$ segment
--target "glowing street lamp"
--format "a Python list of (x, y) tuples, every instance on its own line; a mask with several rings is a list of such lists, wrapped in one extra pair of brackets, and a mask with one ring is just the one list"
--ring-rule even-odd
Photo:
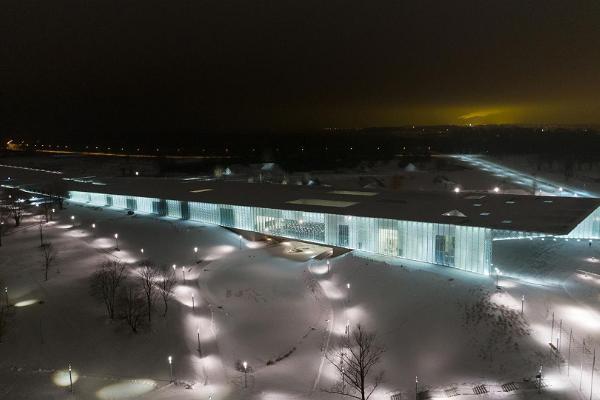
[(346, 302), (349, 303), (350, 297), (350, 283), (348, 283), (346, 284), (347, 290), (347, 297)]
[(244, 373), (244, 387), (247, 388), (247, 368), (248, 364), (245, 360), (243, 363)]
[(329, 260), (330, 259), (326, 260), (327, 268), (327, 272), (329, 275), (330, 271), (330, 262)]
[(198, 247), (194, 247), (193, 250), (195, 254), (196, 263), (199, 263), (199, 260), (197, 255), (198, 253)]
[(95, 223), (91, 223), (93, 224), (91, 225), (94, 230), (96, 228), (96, 224)]
[(525, 297), (526, 296), (522, 295), (522, 299), (520, 300), (522, 300), (521, 309), (521, 313), (523, 316), (524, 310), (524, 305)]
[(496, 186), (496, 188), (495, 186), (493, 190), (495, 193), (499, 193), (500, 189), (500, 188)]
[(121, 250), (119, 248), (118, 241), (118, 237), (119, 237), (118, 233), (116, 233), (114, 234), (115, 242), (115, 250), (117, 251)]
[(455, 187), (454, 190), (455, 193), (459, 193), (460, 192), (460, 188), (459, 187)]
[(193, 311), (195, 311), (195, 299), (194, 294), (191, 295), (192, 299), (192, 303)]
[(242, 247), (242, 235), (238, 235), (239, 241), (239, 248), (241, 251)]
[(172, 357), (172, 356), (169, 355), (168, 357), (168, 361), (170, 369), (170, 382), (172, 382), (174, 381), (173, 376)]
[(144, 250), (142, 247), (140, 250), (141, 254), (144, 254)]
[(8, 289), (9, 288), (5, 287), (5, 295), (6, 307), (8, 307), (9, 306), (9, 302)]

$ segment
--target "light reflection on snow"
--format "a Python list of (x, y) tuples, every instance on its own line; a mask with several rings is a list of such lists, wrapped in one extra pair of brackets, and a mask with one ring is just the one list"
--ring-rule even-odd
[(571, 305), (569, 306), (561, 306), (557, 308), (557, 317), (563, 318), (569, 324), (581, 329), (599, 331), (600, 329), (600, 315), (596, 312), (582, 306), (575, 306)]
[(87, 232), (82, 230), (73, 230), (66, 232), (65, 235), (70, 237), (77, 238), (82, 238), (90, 236), (91, 235)]
[(209, 317), (198, 315), (194, 315), (190, 314), (185, 317), (185, 326), (186, 332), (189, 332), (191, 338), (196, 340), (198, 332), (200, 333), (200, 339), (202, 344), (214, 341), (211, 326), (211, 320)]
[(112, 248), (114, 248), (115, 244), (114, 239), (102, 238), (98, 238), (92, 241), (92, 246), (103, 249)]
[(105, 387), (97, 391), (96, 394), (99, 399), (106, 400), (128, 399), (143, 395), (155, 389), (157, 385), (155, 381), (148, 379), (141, 379), (137, 380), (131, 380), (123, 381)]
[(505, 292), (496, 292), (491, 295), (490, 300), (494, 303), (498, 305), (504, 306), (512, 309), (520, 311), (521, 307), (521, 299), (516, 299), (511, 295)]
[[(184, 305), (190, 308), (194, 307), (196, 308), (200, 307), (203, 303), (198, 293), (197, 289), (180, 284), (175, 287), (173, 291), (174, 293), (174, 297), (179, 303)], [(194, 299), (192, 301), (192, 294)]]
[[(68, 369), (61, 370), (57, 370), (52, 376), (52, 381), (58, 386), (65, 387), (70, 386), (70, 382), (69, 373)], [(77, 381), (79, 377), (78, 373), (74, 370), (72, 370), (71, 373), (73, 384)]]
[(208, 254), (205, 258), (205, 261), (213, 261), (222, 258), (222, 257), (235, 251), (236, 249), (237, 248), (231, 245), (218, 245), (220, 246), (215, 246), (210, 249), (209, 248)]
[(564, 391), (572, 389), (572, 388), (567, 378), (553, 371), (552, 372), (543, 374), (543, 381), (547, 384), (545, 390), (556, 391)]
[(309, 265), (309, 267), (308, 267), (311, 273), (318, 275), (322, 275), (327, 274), (328, 270), (327, 264), (325, 263), (321, 263), (317, 265)]
[(15, 307), (24, 307), (39, 303), (38, 302), (38, 300), (34, 299), (29, 299), (31, 300), (26, 300), (18, 302), (15, 305)]
[(344, 292), (339, 289), (331, 280), (322, 280), (321, 279), (320, 284), (326, 297), (330, 299), (340, 299), (345, 297), (345, 296)]
[(297, 398), (297, 394), (277, 391), (263, 391), (260, 395), (259, 399), (264, 400), (271, 400), (288, 399)]
[(538, 324), (531, 324), (531, 334), (532, 338), (542, 345), (547, 347), (549, 346), (551, 331), (551, 327), (549, 326)]
[(265, 247), (265, 243), (259, 242), (247, 242), (245, 245), (245, 247), (252, 249), (258, 249), (264, 247)]

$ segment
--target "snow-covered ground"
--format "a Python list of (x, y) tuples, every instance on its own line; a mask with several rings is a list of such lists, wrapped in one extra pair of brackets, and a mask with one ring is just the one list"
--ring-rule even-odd
[[(551, 311), (580, 338), (594, 338), (600, 328), (594, 278), (582, 279), (575, 269), (595, 270), (596, 264), (587, 242), (560, 243), (521, 241), (496, 241), (495, 263), (509, 275), (520, 274), (520, 279), (500, 278), (501, 291), (496, 291), (494, 279), (450, 269), (396, 259), (373, 259), (364, 254), (349, 254), (333, 259), (329, 274), (324, 261), (310, 259), (320, 250), (311, 248), (299, 253), (289, 250), (306, 246), (294, 243), (249, 242), (222, 228), (144, 216), (127, 216), (124, 212), (71, 205), (45, 228), (45, 236), (59, 251), (48, 281), (44, 283), (39, 252), (39, 232), (35, 224), (5, 236), (0, 251), (0, 273), (8, 289), (14, 315), (0, 349), (0, 399), (69, 399), (67, 367), (70, 362), (76, 375), (73, 398), (94, 399), (146, 398), (151, 399), (269, 399), (338, 398), (320, 390), (331, 386), (337, 379), (332, 367), (323, 358), (323, 350), (337, 347), (349, 321), (351, 327), (358, 323), (377, 333), (378, 341), (387, 348), (381, 366), (387, 378), (374, 398), (387, 400), (394, 394), (413, 397), (415, 376), (419, 376), (419, 390), (429, 389), (434, 398), (456, 393), (473, 395), (473, 387), (486, 383), (489, 398), (526, 398), (538, 396), (530, 381), (542, 363), (546, 377), (543, 398), (578, 399), (576, 386), (559, 373), (548, 347)], [(166, 318), (158, 310), (151, 326), (134, 335), (120, 322), (109, 323), (102, 307), (89, 294), (89, 276), (102, 260), (113, 256), (132, 263), (142, 258), (141, 247), (145, 257), (162, 264), (178, 266), (176, 294)], [(242, 373), (236, 369), (236, 361), (247, 361), (251, 368), (246, 389)], [(176, 385), (170, 384), (167, 356), (172, 355)], [(520, 389), (505, 393), (499, 385), (516, 382)], [(520, 316), (521, 295), (526, 294), (525, 317)], [(589, 393), (589, 376), (583, 371), (584, 392)], [(202, 356), (197, 352), (197, 329), (200, 333)], [(115, 251), (114, 233), (119, 232), (119, 251)], [(186, 282), (180, 269), (186, 265)], [(552, 284), (552, 276), (562, 284)], [(200, 248), (196, 257), (192, 247)]]
[[(43, 280), (38, 228), (33, 217), (28, 215), (21, 228), (8, 231), (0, 248), (0, 278), (8, 289), (11, 315), (7, 333), (0, 345), (0, 399), (276, 399), (335, 399), (340, 397), (323, 392), (338, 380), (333, 368), (323, 357), (326, 351), (338, 348), (348, 323), (352, 330), (358, 323), (377, 334), (378, 342), (387, 348), (379, 369), (384, 370), (386, 379), (373, 398), (384, 399), (415, 398), (415, 376), (419, 378), (419, 391), (428, 391), (429, 398), (471, 398), (486, 385), (486, 399), (517, 398), (572, 399), (589, 398), (592, 356), (600, 326), (598, 291), (600, 279), (600, 244), (574, 241), (510, 240), (494, 242), (494, 265), (502, 271), (497, 290), (495, 279), (422, 263), (351, 253), (332, 259), (329, 272), (324, 260), (312, 258), (324, 250), (316, 246), (292, 242), (250, 242), (223, 228), (184, 221), (140, 215), (130, 216), (121, 211), (68, 204), (44, 229), (45, 240), (52, 242), (59, 254), (47, 281)], [(159, 301), (152, 324), (133, 335), (123, 322), (108, 322), (102, 305), (90, 296), (89, 277), (102, 261), (113, 257), (131, 264), (129, 274), (136, 279), (135, 263), (143, 258), (165, 266), (177, 265), (177, 286), (166, 317), (162, 317), (162, 307)], [(422, 165), (397, 173), (396, 183), (403, 189), (447, 189), (450, 181), (468, 190), (490, 190), (496, 183), (489, 174), (478, 169), (446, 166), (443, 184), (433, 166)], [(342, 175), (323, 175), (322, 181), (361, 185), (352, 172)], [(398, 166), (383, 163), (366, 172), (390, 178)], [(539, 395), (532, 380), (542, 364), (545, 387)], [(246, 360), (251, 368), (246, 380), (236, 364)], [(70, 395), (67, 365), (73, 367), (74, 393)], [(558, 346), (563, 362), (559, 364), (548, 343)], [(171, 383), (167, 357), (172, 355), (175, 384)], [(593, 398), (600, 398), (600, 377), (595, 381)], [(114, 234), (119, 233), (119, 251), (115, 250)]]

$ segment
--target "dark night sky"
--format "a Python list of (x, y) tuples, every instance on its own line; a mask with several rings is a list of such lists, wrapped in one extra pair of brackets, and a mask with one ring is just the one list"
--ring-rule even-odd
[(212, 0), (0, 0), (0, 134), (30, 135), (117, 132), (191, 132), (215, 128), (269, 128), (286, 129), (334, 126), (356, 127), (412, 124), (515, 123), (600, 123), (600, 2), (596, 0), (466, 0), (462, 1), (404, 0), (387, 1), (343, 0), (296, 1)]

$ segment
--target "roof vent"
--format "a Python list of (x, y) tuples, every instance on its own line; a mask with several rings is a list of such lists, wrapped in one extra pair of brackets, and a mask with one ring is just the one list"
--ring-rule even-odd
[(455, 209), (442, 214), (443, 216), (454, 217), (459, 217), (464, 218), (467, 216), (461, 212), (460, 211)]

